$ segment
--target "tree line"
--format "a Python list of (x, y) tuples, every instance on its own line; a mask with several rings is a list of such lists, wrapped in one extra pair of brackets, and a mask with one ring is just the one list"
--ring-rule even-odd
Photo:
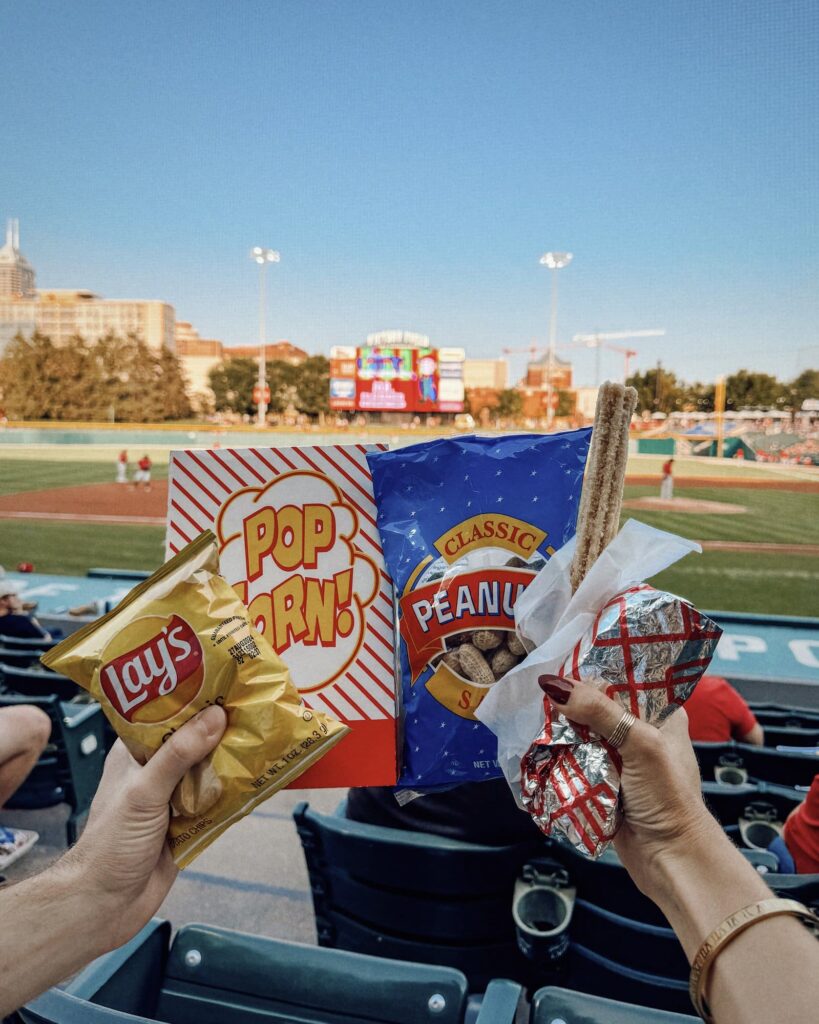
[[(752, 372), (744, 369), (725, 377), (725, 407), (729, 412), (750, 409), (775, 409), (794, 413), (799, 411), (804, 400), (819, 397), (819, 370), (806, 370), (790, 381), (781, 381), (769, 374)], [(630, 376), (626, 382), (638, 391), (638, 412), (659, 412), (667, 414), (684, 411), (713, 412), (715, 408), (715, 385), (696, 382), (689, 384), (679, 380), (674, 373), (658, 367)]]
[(167, 349), (153, 350), (134, 335), (124, 339), (111, 334), (90, 345), (78, 336), (68, 346), (55, 346), (48, 337), (36, 332), (29, 339), (18, 334), (8, 345), (0, 358), (0, 408), (9, 419), (151, 422), (186, 418), (191, 415), (191, 407), (185, 392), (185, 381), (178, 358)]
[[(271, 360), (266, 363), (266, 381), (270, 390), (269, 413), (280, 414), (292, 409), (299, 414), (316, 416), (329, 410), (329, 361), (322, 355), (308, 357), (302, 364), (295, 365), (281, 360)], [(239, 357), (227, 360), (209, 372), (210, 386), (214, 395), (214, 406), (217, 411), (228, 411), (243, 415), (254, 415), (256, 407), (252, 400), (252, 392), (258, 381), (259, 366), (255, 359)]]

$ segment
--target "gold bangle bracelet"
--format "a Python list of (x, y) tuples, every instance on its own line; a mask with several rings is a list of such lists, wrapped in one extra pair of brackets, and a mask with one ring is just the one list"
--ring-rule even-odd
[(689, 993), (695, 1010), (707, 1024), (713, 1020), (704, 994), (707, 980), (717, 955), (736, 937), (757, 922), (779, 915), (792, 915), (813, 926), (814, 931), (819, 931), (819, 916), (798, 901), (782, 898), (769, 898), (747, 906), (730, 915), (707, 936), (698, 951), (692, 963), (689, 985)]

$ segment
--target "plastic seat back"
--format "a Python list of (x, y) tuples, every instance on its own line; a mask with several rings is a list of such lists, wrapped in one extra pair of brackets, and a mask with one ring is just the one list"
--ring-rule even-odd
[(809, 786), (814, 776), (819, 770), (819, 757), (807, 754), (783, 752), (747, 744), (697, 743), (693, 745), (704, 782), (714, 781), (714, 768), (724, 759), (747, 769), (750, 782), (765, 782), (789, 787)]
[(815, 727), (791, 726), (766, 726), (764, 727), (765, 747), (772, 748), (783, 746), (809, 748), (819, 747), (819, 728)]
[(612, 913), (634, 921), (668, 928), (668, 922), (657, 906), (640, 892), (619, 860), (614, 849), (610, 847), (598, 860), (592, 861), (566, 844), (554, 843), (549, 849), (549, 854), (565, 866), (580, 898)]
[(518, 950), (511, 906), (515, 880), (533, 852), (544, 853), (543, 843), (506, 847), (491, 847), (466, 843), (431, 835), (364, 824), (336, 815), (321, 815), (302, 803), (293, 811), (309, 871), (319, 941), (320, 945), (406, 960), (447, 965), (467, 974), (472, 990), (483, 989), (493, 976), (526, 980), (531, 967)]
[[(18, 667), (7, 664), (2, 664), (2, 683), (8, 690), (32, 697), (55, 695), (60, 699), (67, 701), (80, 695), (80, 688), (72, 680), (53, 672), (40, 668)], [(36, 659), (40, 658), (37, 652)]]
[(318, 1024), (427, 1024), (432, 1020), (446, 1024), (461, 1024), (467, 1001), (467, 980), (455, 970), (427, 965), (412, 964), (301, 945), (206, 926), (190, 925), (180, 930), (172, 946), (157, 1009), (157, 1020), (194, 1024), (251, 1024), (294, 1021)]
[[(439, 1020), (446, 1024), (463, 1024), (467, 1002), (465, 977), (444, 968), (396, 962), (274, 940), (213, 927), (190, 925), (179, 932), (169, 954), (170, 924), (154, 919), (130, 942), (93, 962), (63, 988), (52, 989), (19, 1011), (23, 1024), (145, 1024), (162, 1021), (168, 1024), (360, 1024), (417, 1024)], [(473, 1020), (475, 1024), (514, 1024), (521, 988), (507, 980), (493, 980)]]
[(809, 786), (819, 770), (819, 756), (798, 753), (782, 752), (746, 744), (737, 744), (736, 749), (752, 778), (758, 780), (784, 786)]
[(687, 979), (670, 978), (627, 967), (594, 952), (577, 943), (572, 943), (569, 953), (569, 968), (566, 987), (620, 1001), (649, 1007), (655, 1010), (665, 1010), (684, 1014), (691, 1009)]
[(536, 992), (531, 1002), (530, 1024), (554, 1024), (558, 1020), (568, 1024), (699, 1024), (699, 1018), (678, 1013), (663, 1011), (615, 1001), (611, 999), (556, 987), (545, 987)]
[(760, 784), (750, 784), (734, 786), (704, 781), (702, 785), (702, 793), (708, 807), (722, 825), (736, 825), (742, 817), (748, 816), (755, 809), (769, 808), (776, 814), (776, 820), (783, 822), (791, 811), (803, 801), (805, 794), (791, 787)]
[[(106, 736), (102, 711), (97, 703), (75, 704), (60, 701), (56, 696), (24, 696), (16, 693), (0, 692), (0, 706), (32, 705), (40, 708), (51, 718), (52, 728), (49, 747), (31, 775), (32, 789), (27, 779), (8, 804), (17, 807), (51, 806), (63, 800), (69, 804), (71, 811), (66, 827), (67, 841), (69, 845), (77, 840), (79, 820), (87, 813), (101, 777), (106, 751)], [(36, 803), (38, 794), (43, 802)]]
[(689, 972), (689, 965), (679, 941), (671, 928), (642, 923), (611, 913), (578, 897), (570, 927), (571, 941), (627, 967), (666, 977), (687, 980)]

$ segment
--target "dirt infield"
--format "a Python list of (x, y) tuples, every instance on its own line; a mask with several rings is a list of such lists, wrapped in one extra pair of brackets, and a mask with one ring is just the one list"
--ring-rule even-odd
[(793, 554), (809, 556), (819, 556), (819, 544), (800, 544), (729, 541), (699, 541), (704, 550), (741, 552), (759, 554)]
[[(819, 493), (819, 480), (797, 480), (779, 477), (769, 479), (749, 478), (701, 477), (682, 477), (674, 476), (675, 487), (684, 488), (714, 488), (768, 490), (774, 490), (801, 493)], [(660, 486), (662, 476), (656, 475), (628, 475), (625, 481), (626, 485), (645, 486)]]
[(727, 515), (742, 514), (747, 512), (746, 507), (738, 504), (686, 498), (665, 499), (657, 497), (643, 497), (623, 501), (623, 507), (629, 509), (705, 514)]
[[(168, 485), (166, 480), (156, 480), (148, 491), (130, 484), (102, 483), (25, 492), (0, 496), (0, 518), (26, 518), (59, 521), (92, 522), (119, 524), (164, 525), (167, 508)], [(774, 480), (677, 477), (674, 484), (681, 488), (740, 488), (773, 490), (819, 494), (819, 481), (801, 481), (781, 478)], [(625, 507), (697, 513), (734, 514), (746, 511), (742, 505), (678, 497), (667, 503), (651, 496), (639, 499), (629, 499)], [(626, 484), (660, 486), (660, 476), (627, 476)], [(792, 550), (808, 554), (804, 546), (774, 545), (771, 550)], [(748, 545), (747, 549), (760, 550), (764, 545)]]
[(103, 483), (18, 493), (0, 497), (0, 518), (29, 518), (70, 521), (101, 522), (118, 524), (164, 525), (167, 507), (167, 481), (161, 480), (152, 484), (150, 491), (127, 484)]

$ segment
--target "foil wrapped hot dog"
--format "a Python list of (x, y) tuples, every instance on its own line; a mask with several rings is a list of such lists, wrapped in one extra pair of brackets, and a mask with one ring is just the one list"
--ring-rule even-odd
[[(578, 684), (596, 686), (644, 721), (657, 727), (688, 699), (712, 658), (722, 632), (714, 622), (680, 598), (643, 584), (624, 590), (603, 607), (590, 630), (575, 644), (558, 673)], [(524, 805), (544, 834), (566, 838), (579, 851), (596, 858), (603, 852), (619, 828), (621, 817), (619, 798), (621, 761), (618, 753), (599, 736), (554, 711), (549, 701), (544, 699), (545, 726), (521, 759), (521, 797)]]

